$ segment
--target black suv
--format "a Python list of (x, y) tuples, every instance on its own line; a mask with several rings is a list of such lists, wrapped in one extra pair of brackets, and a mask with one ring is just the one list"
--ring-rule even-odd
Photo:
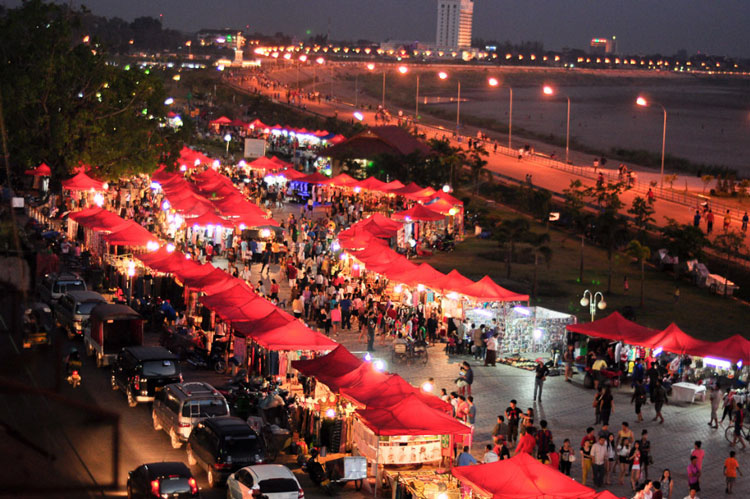
[(122, 389), (126, 394), (129, 406), (134, 407), (140, 402), (153, 401), (156, 393), (166, 385), (181, 382), (182, 378), (177, 357), (164, 347), (132, 346), (123, 348), (117, 356), (112, 366), (111, 382), (113, 390)]
[(187, 450), (188, 464), (193, 465), (198, 464), (207, 471), (209, 486), (214, 487), (225, 482), (230, 474), (246, 466), (262, 463), (265, 457), (264, 440), (243, 420), (237, 417), (223, 416), (207, 419), (201, 422), (193, 429), (188, 440)]
[(180, 462), (157, 462), (159, 463), (143, 464), (128, 474), (127, 487), (128, 498), (141, 498), (168, 497), (177, 499), (199, 497), (199, 491), (196, 481), (188, 467)]

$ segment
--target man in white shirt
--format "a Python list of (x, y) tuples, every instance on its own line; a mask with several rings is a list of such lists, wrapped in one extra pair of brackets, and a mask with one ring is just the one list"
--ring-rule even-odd
[(604, 436), (600, 436), (597, 442), (591, 447), (591, 456), (593, 464), (593, 475), (594, 483), (597, 488), (601, 488), (604, 484), (604, 480), (606, 468), (607, 456), (607, 446)]
[(499, 461), (499, 457), (498, 454), (493, 451), (491, 445), (487, 445), (486, 447), (486, 451), (483, 457), (483, 463), (486, 464), (494, 462)]

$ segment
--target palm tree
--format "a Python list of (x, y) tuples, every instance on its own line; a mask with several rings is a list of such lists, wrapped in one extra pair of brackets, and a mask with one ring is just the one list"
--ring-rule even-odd
[(641, 275), (640, 280), (640, 306), (644, 307), (644, 292), (645, 270), (645, 261), (649, 259), (651, 255), (651, 251), (650, 248), (636, 239), (630, 241), (626, 249), (627, 254), (634, 258), (639, 262)]
[(540, 255), (544, 259), (548, 266), (552, 258), (552, 250), (549, 245), (550, 237), (548, 233), (544, 233), (538, 234), (529, 232), (527, 242), (531, 246), (534, 256), (534, 268), (533, 275), (532, 296), (535, 300), (537, 297), (537, 272)]
[(507, 251), (506, 256), (506, 277), (510, 279), (511, 273), (511, 263), (514, 252), (516, 242), (520, 240), (529, 230), (530, 224), (528, 220), (524, 218), (516, 218), (514, 219), (508, 219), (501, 221), (498, 225), (498, 231), (495, 236), (501, 243), (505, 245)]
[(482, 171), (488, 162), (483, 158), (489, 155), (483, 147), (478, 147), (470, 151), (468, 157), (468, 164), (471, 170), (474, 187), (474, 195), (478, 193), (479, 182)]

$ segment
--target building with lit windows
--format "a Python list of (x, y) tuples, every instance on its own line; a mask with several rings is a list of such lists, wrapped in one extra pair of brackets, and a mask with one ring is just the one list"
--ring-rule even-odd
[(473, 13), (473, 0), (438, 0), (437, 11), (437, 33), (436, 46), (440, 48), (452, 49), (465, 48), (469, 48), (471, 44)]
[(593, 38), (590, 43), (590, 53), (593, 55), (617, 54), (617, 43), (615, 35), (611, 39), (607, 38)]

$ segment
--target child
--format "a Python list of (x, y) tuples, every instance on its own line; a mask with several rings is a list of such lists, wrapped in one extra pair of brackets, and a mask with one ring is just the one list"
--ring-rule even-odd
[(739, 468), (739, 464), (735, 457), (736, 454), (735, 451), (730, 451), (729, 457), (725, 460), (724, 465), (724, 473), (726, 481), (726, 487), (725, 492), (730, 495), (733, 491), (733, 487), (735, 480), (736, 482), (737, 473), (742, 474), (741, 470)]

